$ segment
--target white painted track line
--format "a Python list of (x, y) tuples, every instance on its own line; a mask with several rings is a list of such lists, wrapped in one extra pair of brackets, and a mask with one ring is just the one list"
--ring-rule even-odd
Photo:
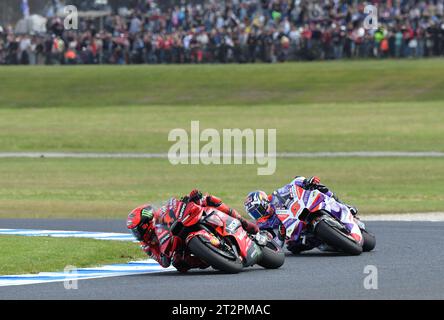
[[(250, 154), (228, 154), (231, 156), (256, 157), (267, 157), (276, 156), (276, 158), (334, 158), (353, 157), (368, 158), (399, 157), (404, 158), (427, 157), (440, 158), (444, 157), (444, 152), (437, 152), (433, 151), (429, 152), (389, 151), (351, 151), (349, 152), (284, 152), (260, 155)], [(168, 159), (168, 153), (95, 153), (73, 152), (0, 152), (0, 158), (73, 158), (84, 159), (95, 158), (99, 159), (101, 158), (146, 159)], [(190, 154), (177, 158), (201, 157), (199, 158), (205, 157), (205, 155), (195, 154)], [(216, 157), (221, 157), (225, 155), (223, 154), (215, 154)]]
[(393, 214), (363, 215), (360, 216), (363, 221), (418, 221), (435, 222), (444, 221), (444, 212), (432, 212), (428, 213), (413, 213)]

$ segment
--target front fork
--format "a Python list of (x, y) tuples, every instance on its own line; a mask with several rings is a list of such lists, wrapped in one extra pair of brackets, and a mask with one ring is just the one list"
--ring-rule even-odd
[(243, 259), (243, 263), (244, 267), (251, 266), (252, 266), (258, 263), (262, 258), (263, 253), (262, 252), (262, 247), (266, 246), (268, 241), (270, 241), (269, 234), (269, 233), (265, 231), (261, 231), (255, 235), (251, 235), (249, 236), (252, 241), (251, 240), (251, 245), (247, 250), (246, 255)]
[(252, 241), (252, 245), (247, 252), (247, 258), (245, 259), (244, 266), (252, 266), (260, 261), (262, 258), (263, 253), (262, 248), (266, 246), (268, 242), (273, 240), (273, 237), (269, 232), (265, 231), (260, 231), (260, 232), (254, 235), (250, 235), (250, 237)]
[(364, 222), (362, 222), (359, 218), (355, 216), (354, 219), (355, 222), (358, 226), (360, 230), (366, 230), (366, 226)]

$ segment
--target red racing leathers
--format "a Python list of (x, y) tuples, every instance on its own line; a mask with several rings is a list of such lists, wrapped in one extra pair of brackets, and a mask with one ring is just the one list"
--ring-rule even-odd
[(154, 218), (148, 227), (148, 230), (145, 234), (143, 239), (140, 243), (142, 249), (149, 257), (157, 261), (162, 267), (166, 268), (172, 265), (180, 272), (185, 272), (192, 268), (206, 268), (208, 265), (196, 257), (191, 255), (190, 252), (174, 252), (172, 257), (162, 252), (160, 248), (158, 235), (156, 232), (156, 224), (162, 222), (162, 215), (166, 210), (164, 206), (154, 212)]
[(247, 233), (254, 234), (258, 233), (259, 229), (257, 225), (248, 221), (241, 216), (236, 210), (231, 208), (224, 203), (223, 203), (221, 199), (212, 195), (208, 194), (203, 195), (199, 190), (195, 189), (185, 198), (203, 207), (214, 207), (220, 211), (225, 213), (234, 218), (239, 220)]
[[(147, 227), (148, 231), (144, 234), (143, 241), (140, 242), (141, 247), (147, 255), (158, 262), (161, 266), (166, 268), (172, 265), (180, 272), (185, 272), (193, 268), (206, 268), (209, 266), (205, 262), (194, 256), (189, 251), (179, 252), (174, 252), (172, 257), (161, 251), (161, 247), (159, 244), (159, 236), (156, 231), (156, 224), (162, 224), (164, 215), (170, 209), (171, 203), (170, 201), (168, 205), (163, 206), (154, 212), (154, 218)], [(213, 207), (220, 211), (225, 213), (241, 221), (243, 228), (250, 233), (258, 233), (258, 227), (254, 224), (249, 222), (240, 216), (240, 215), (236, 210), (229, 207), (218, 198), (214, 196), (207, 194), (204, 197), (199, 191), (197, 195), (197, 190), (193, 190), (189, 195), (182, 198), (182, 201), (187, 202), (194, 202), (197, 206), (206, 207)]]

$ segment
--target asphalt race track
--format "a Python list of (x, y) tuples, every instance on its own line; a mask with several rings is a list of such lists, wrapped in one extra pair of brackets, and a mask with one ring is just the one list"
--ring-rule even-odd
[[(237, 275), (225, 275), (210, 269), (192, 271), (184, 275), (174, 272), (119, 277), (79, 281), (77, 290), (66, 290), (61, 282), (55, 283), (5, 287), (0, 287), (0, 299), (200, 299), (347, 299), (444, 299), (444, 249), (444, 222), (367, 222), (368, 228), (376, 234), (377, 244), (375, 251), (356, 257), (350, 257), (314, 250), (298, 256), (288, 255), (284, 266), (277, 270), (266, 270), (259, 267), (250, 268)], [(121, 232), (125, 232), (125, 220), (22, 220), (0, 219), (0, 228), (22, 228), (68, 230)], [(378, 289), (365, 289), (364, 280), (367, 275), (363, 271), (369, 264), (377, 267)]]

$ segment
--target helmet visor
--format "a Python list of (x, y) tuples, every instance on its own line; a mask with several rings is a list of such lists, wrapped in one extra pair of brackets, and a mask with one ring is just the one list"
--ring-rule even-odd
[(261, 215), (261, 210), (259, 208), (255, 207), (250, 209), (249, 208), (248, 213), (252, 219), (256, 220), (260, 219), (263, 215), (262, 213)]
[(146, 229), (143, 229), (142, 226), (138, 226), (132, 229), (131, 228), (131, 232), (135, 239), (139, 241), (143, 241), (144, 236), (146, 232)]

